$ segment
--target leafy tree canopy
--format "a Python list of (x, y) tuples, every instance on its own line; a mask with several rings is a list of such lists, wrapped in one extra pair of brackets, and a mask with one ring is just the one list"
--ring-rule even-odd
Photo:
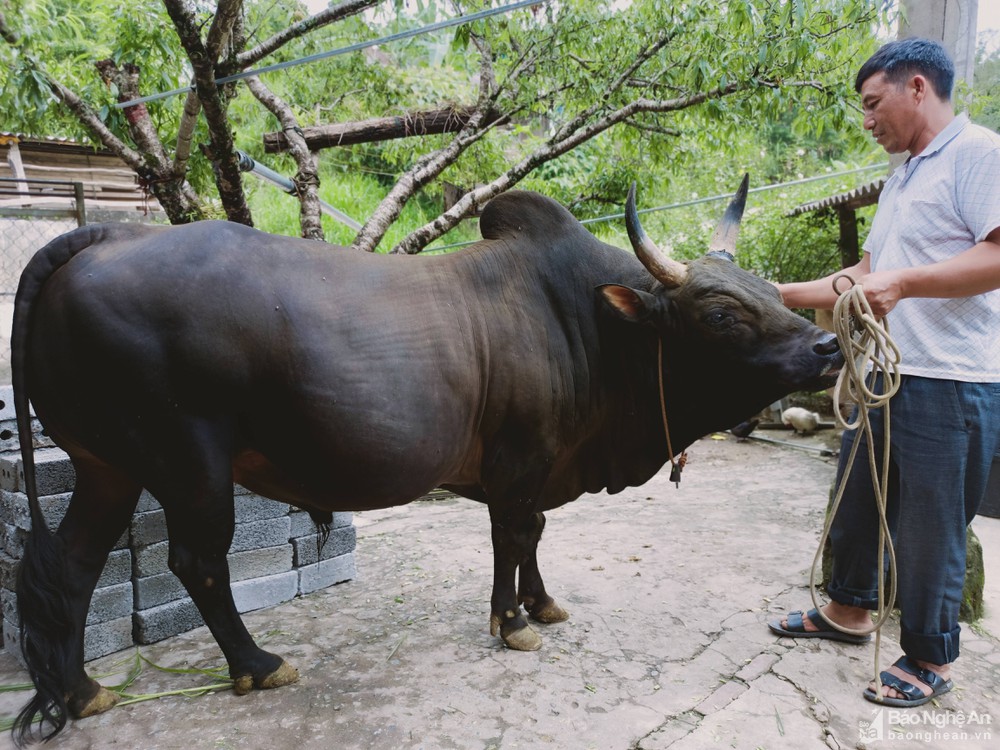
[[(303, 234), (317, 236), (319, 194), (340, 180), (357, 186), (358, 173), (369, 177), (354, 209), (367, 222), (356, 236), (323, 223), (334, 239), (371, 250), (386, 237), (400, 251), (417, 252), (499, 192), (516, 186), (543, 190), (587, 217), (621, 204), (631, 179), (638, 179), (643, 200), (663, 200), (692, 190), (727, 192), (747, 169), (757, 182), (778, 178), (805, 166), (860, 154), (876, 159), (857, 122), (852, 73), (877, 45), (875, 30), (887, 23), (881, 0), (638, 0), (628, 3), (561, 0), (451, 29), (268, 74), (243, 82), (214, 86), (215, 77), (340, 47), (488, 6), (481, 2), (347, 0), (312, 18), (299, 3), (252, 0), (134, 0), (128, 5), (102, 0), (0, 0), (0, 91), (7, 130), (85, 138), (123, 154), (178, 222), (203, 216), (212, 203), (234, 220), (251, 221), (244, 184), (235, 168), (235, 148), (263, 158), (261, 134), (451, 106), (469, 108), (474, 116), (457, 132), (313, 152), (303, 139), (288, 155), (263, 159), (301, 185)], [(442, 179), (472, 189), (456, 206), (438, 217), (428, 198)], [(134, 96), (187, 86), (195, 78), (197, 92), (122, 110), (113, 105)]]

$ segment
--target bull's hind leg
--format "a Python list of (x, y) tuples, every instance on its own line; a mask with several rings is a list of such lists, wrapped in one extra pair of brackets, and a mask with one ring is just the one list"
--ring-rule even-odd
[(103, 712), (114, 705), (118, 698), (87, 675), (84, 668), (84, 631), (90, 601), (111, 549), (127, 528), (141, 491), (140, 486), (118, 471), (93, 459), (74, 457), (76, 483), (67, 512), (53, 539), (32, 539), (22, 561), (18, 584), (18, 604), (25, 657), (38, 691), (19, 717), (19, 727), (26, 731), (33, 715), (39, 712), (60, 728), (68, 716), (79, 718)]
[(532, 517), (533, 531), (529, 553), (518, 568), (518, 602), (523, 605), (532, 619), (542, 623), (555, 623), (567, 620), (570, 614), (557, 604), (546, 591), (538, 568), (537, 557), (537, 549), (545, 524), (545, 517), (541, 512)]
[(233, 599), (227, 555), (233, 538), (235, 524), (230, 451), (225, 430), (209, 425), (200, 425), (188, 438), (184, 461), (172, 467), (169, 478), (162, 478), (151, 490), (164, 508), (167, 523), (169, 543), (168, 566), (182, 582), (219, 645), (227, 661), (237, 694), (246, 694), (252, 689), (274, 688), (293, 683), (298, 679), (298, 672), (281, 658), (258, 647), (243, 624)]

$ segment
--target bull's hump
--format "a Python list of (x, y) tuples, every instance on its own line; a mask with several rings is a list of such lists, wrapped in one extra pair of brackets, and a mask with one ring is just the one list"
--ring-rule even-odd
[(526, 191), (509, 191), (494, 198), (486, 205), (480, 220), (480, 230), (484, 239), (492, 240), (522, 236), (551, 236), (560, 229), (564, 231), (569, 228), (578, 230), (583, 228), (569, 211), (556, 201), (537, 193)]

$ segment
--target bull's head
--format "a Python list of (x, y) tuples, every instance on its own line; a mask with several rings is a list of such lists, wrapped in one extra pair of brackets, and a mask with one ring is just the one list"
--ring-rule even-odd
[(734, 261), (738, 232), (747, 194), (749, 177), (745, 177), (713, 235), (706, 255), (687, 264), (672, 259), (648, 238), (639, 221), (635, 203), (635, 184), (629, 192), (626, 209), (628, 234), (635, 253), (655, 281), (646, 291), (613, 284), (600, 287), (604, 298), (621, 319), (655, 328), (664, 346), (665, 368), (672, 389), (692, 389), (699, 394), (714, 386), (715, 425), (711, 429), (724, 429), (792, 391), (818, 389), (832, 385), (832, 375), (843, 362), (835, 336), (785, 308), (774, 285), (738, 267)]

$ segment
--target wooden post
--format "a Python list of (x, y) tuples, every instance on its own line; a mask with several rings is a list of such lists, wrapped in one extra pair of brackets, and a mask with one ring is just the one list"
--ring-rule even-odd
[(839, 232), (838, 246), (840, 253), (841, 268), (847, 268), (858, 263), (860, 256), (856, 214), (855, 209), (847, 206), (838, 206), (836, 210), (838, 218)]

